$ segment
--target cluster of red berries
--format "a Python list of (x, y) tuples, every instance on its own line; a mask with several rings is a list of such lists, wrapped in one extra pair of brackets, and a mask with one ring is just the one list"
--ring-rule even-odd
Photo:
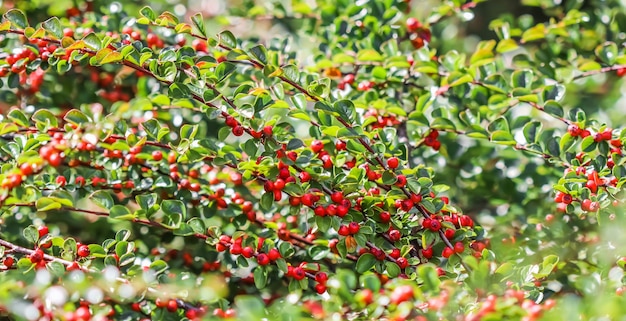
[(360, 225), (356, 222), (351, 222), (347, 225), (341, 225), (338, 230), (338, 234), (342, 236), (354, 235), (358, 233), (360, 229)]
[(239, 124), (239, 123), (234, 117), (230, 116), (226, 116), (225, 120), (225, 124), (230, 127), (231, 127), (233, 135), (238, 136), (242, 136), (244, 132), (244, 127)]
[(439, 140), (438, 141), (439, 133), (437, 130), (431, 130), (428, 135), (424, 138), (424, 145), (432, 147), (437, 152), (440, 148), (441, 144)]
[(454, 254), (455, 253), (460, 254), (464, 252), (465, 251), (465, 247), (464, 243), (459, 241), (454, 244), (453, 248), (447, 247), (447, 246), (443, 249), (442, 254), (443, 258), (448, 258)]
[(368, 80), (364, 80), (357, 85), (357, 90), (360, 91), (366, 91), (371, 89), (375, 87), (376, 85), (377, 84), (373, 82)]
[[(313, 152), (317, 154), (317, 158), (321, 160), (323, 168), (328, 169), (332, 168), (334, 165), (331, 155), (328, 151), (324, 150), (325, 145), (322, 141), (318, 140), (311, 141), (310, 147)], [(344, 150), (346, 147), (345, 142), (341, 141), (336, 142), (336, 147), (338, 144), (339, 148), (337, 151)]]
[(355, 80), (355, 74), (351, 73), (352, 74), (346, 74), (341, 80), (338, 84), (337, 87), (338, 89), (343, 90), (347, 87), (345, 86), (351, 86), (354, 84)]
[(220, 308), (216, 308), (213, 312), (213, 316), (223, 318), (229, 318), (227, 319), (235, 318), (236, 316), (236, 312), (235, 310), (231, 308), (226, 310), (224, 310)]
[(365, 112), (364, 117), (375, 117), (377, 121), (370, 125), (373, 129), (389, 127), (400, 125), (401, 121), (396, 115), (388, 113), (384, 114), (379, 113), (379, 110), (371, 108)]
[(52, 140), (45, 145), (40, 148), (39, 153), (42, 158), (50, 165), (54, 167), (58, 167), (63, 163), (65, 156), (64, 152), (67, 147), (67, 143), (64, 138), (63, 133), (59, 132), (54, 132), (52, 135)]
[[(321, 205), (314, 206), (314, 211), (315, 215), (323, 217), (324, 216), (333, 216), (344, 217), (349, 211), (352, 207), (352, 203), (347, 199), (345, 199), (343, 193), (340, 191), (335, 191), (330, 196), (332, 203), (325, 206)], [(319, 200), (319, 196), (313, 197), (316, 201), (310, 206), (313, 206), (315, 202)], [(345, 235), (352, 234), (356, 234), (354, 233), (349, 233)], [(341, 234), (341, 230), (340, 228), (340, 236)], [(354, 229), (355, 227), (351, 227)], [(313, 201), (313, 199), (310, 200)]]
[(406, 24), (407, 31), (409, 32), (409, 39), (414, 48), (418, 49), (422, 48), (425, 44), (430, 42), (432, 37), (430, 29), (424, 27), (420, 21), (412, 17), (407, 19)]
[(260, 238), (256, 249), (250, 246), (243, 246), (243, 237), (238, 238), (233, 241), (231, 237), (227, 235), (223, 235), (219, 237), (219, 241), (216, 245), (216, 250), (219, 252), (225, 252), (228, 248), (231, 255), (241, 255), (246, 258), (256, 257), (257, 263), (262, 266), (267, 265), (281, 258), (282, 257), (280, 253), (277, 249), (273, 248), (265, 253), (261, 252), (264, 241)]
[(167, 309), (170, 312), (175, 312), (179, 309), (179, 305), (176, 299), (164, 299), (158, 298), (155, 300), (155, 304), (157, 308)]
[(46, 61), (50, 56), (57, 48), (56, 46), (46, 47), (47, 43), (42, 47), (40, 55), (36, 54), (35, 49), (30, 49), (30, 47), (22, 48), (18, 50), (13, 54), (7, 56), (6, 61), (9, 66), (0, 68), (0, 77), (5, 77), (11, 72), (15, 73), (19, 73), (23, 72), (26, 68), (26, 64), (35, 60), (40, 57), (45, 57)]
[(315, 285), (315, 289), (318, 294), (322, 294), (322, 293), (326, 292), (326, 284), (328, 280), (328, 275), (324, 272), (317, 272), (315, 276), (315, 280), (319, 283)]

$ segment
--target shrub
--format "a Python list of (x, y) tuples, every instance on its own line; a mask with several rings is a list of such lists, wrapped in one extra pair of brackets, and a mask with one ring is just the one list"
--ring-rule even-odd
[(475, 13), (491, 5), (480, 2), (443, 1), (428, 9), (410, 1), (321, 1), (264, 7), (247, 3), (231, 10), (251, 21), (271, 21), (292, 35), (269, 39), (252, 31), (239, 36), (214, 24), (226, 17), (206, 19), (199, 13), (185, 19), (147, 7), (130, 16), (116, 3), (106, 8), (93, 1), (67, 10), (65, 15), (32, 20), (42, 12), (28, 4), (6, 11), (0, 24), (3, 115), (0, 125), (0, 207), (0, 312), (18, 320), (177, 320), (182, 319), (301, 320), (536, 320), (611, 319), (624, 315), (624, 270), (622, 186), (626, 172), (622, 155), (626, 131), (614, 128), (623, 122), (619, 97), (626, 65), (623, 47), (626, 16), (619, 2), (523, 1), (542, 8), (541, 13), (506, 15), (487, 21), (491, 34), (476, 42), (479, 33), (461, 37)]

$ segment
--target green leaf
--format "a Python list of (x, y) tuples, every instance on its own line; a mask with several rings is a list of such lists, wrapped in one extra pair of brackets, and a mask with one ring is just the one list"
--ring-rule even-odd
[(266, 192), (262, 195), (260, 203), (261, 207), (262, 210), (266, 211), (270, 210), (272, 206), (274, 201), (274, 197), (273, 193), (269, 192)]
[(418, 266), (417, 271), (419, 277), (422, 281), (422, 287), (424, 291), (439, 291), (439, 287), (441, 282), (438, 276), (437, 272), (432, 264), (427, 264)]
[(559, 145), (560, 149), (564, 152), (567, 152), (576, 142), (576, 138), (572, 136), (569, 132), (567, 132), (561, 137)]
[(45, 124), (46, 125), (52, 127), (58, 127), (58, 121), (55, 115), (51, 112), (45, 109), (39, 109), (33, 114), (31, 118), (36, 122)]
[(539, 24), (525, 31), (522, 35), (522, 43), (538, 40), (543, 39), (545, 36), (546, 32), (544, 24)]
[(256, 289), (262, 289), (266, 286), (268, 279), (267, 270), (260, 266), (257, 266), (254, 271), (253, 274), (255, 286), (258, 288)]
[(563, 118), (564, 112), (562, 106), (557, 102), (553, 100), (549, 100), (551, 101), (547, 101), (544, 105), (544, 111), (549, 114), (550, 114), (559, 118)]
[(130, 210), (126, 207), (122, 205), (115, 205), (110, 208), (109, 215), (110, 218), (117, 219), (125, 220), (132, 219), (134, 216)]
[(23, 236), (27, 241), (31, 243), (35, 243), (39, 240), (39, 236), (38, 231), (36, 227), (32, 225), (31, 225), (26, 228), (22, 231)]
[(379, 62), (384, 60), (383, 56), (380, 53), (373, 49), (363, 49), (357, 53), (357, 60), (364, 62)]
[(7, 116), (10, 120), (14, 122), (18, 125), (22, 127), (29, 127), (29, 121), (25, 114), (19, 109), (11, 109)]
[(59, 39), (63, 38), (63, 32), (60, 20), (56, 17), (53, 17), (42, 23), (43, 30), (44, 29), (56, 38)]
[(65, 121), (76, 125), (80, 125), (81, 124), (90, 122), (90, 120), (83, 112), (76, 109), (73, 109), (68, 112), (67, 112), (63, 118)]
[(497, 130), (499, 131), (494, 131), (491, 135), (491, 141), (492, 141), (499, 144), (508, 145), (515, 145), (516, 143), (513, 137), (510, 132), (502, 130)]
[(386, 270), (389, 275), (390, 278), (395, 278), (401, 273), (401, 269), (400, 268), (396, 263), (390, 262), (385, 262), (385, 264)]
[(89, 197), (96, 205), (104, 209), (109, 209), (113, 207), (114, 203), (114, 201), (112, 197), (108, 191), (104, 190), (100, 190), (93, 192)]
[(23, 30), (27, 28), (29, 25), (26, 15), (20, 10), (16, 9), (12, 9), (8, 11), (3, 15), (9, 22), (10, 20), (11, 24), (18, 28)]
[(162, 260), (156, 260), (150, 264), (150, 268), (158, 274), (165, 272), (168, 268), (168, 266), (166, 262)]
[(155, 13), (152, 8), (148, 6), (144, 6), (140, 11), (140, 14), (144, 17), (148, 18), (151, 21), (149, 22), (153, 22), (155, 21), (157, 17)]
[(48, 211), (62, 208), (62, 204), (55, 200), (51, 198), (47, 197), (41, 197), (43, 198), (39, 198), (36, 202), (36, 207), (38, 211), (43, 211), (41, 212)]
[(349, 100), (339, 100), (333, 104), (333, 110), (339, 114), (340, 118), (347, 122), (351, 125), (354, 124), (356, 117), (356, 110), (354, 104)]
[(161, 204), (161, 208), (165, 214), (171, 215), (180, 214), (183, 220), (187, 220), (187, 210), (185, 205), (182, 201), (176, 200), (164, 200)]
[(236, 48), (237, 46), (237, 39), (233, 34), (232, 32), (228, 31), (224, 31), (219, 34), (219, 43), (231, 49)]
[(547, 149), (550, 154), (555, 157), (559, 157), (560, 155), (560, 137), (551, 137), (546, 144)]
[(602, 60), (604, 62), (610, 65), (613, 65), (618, 56), (618, 49), (616, 44), (612, 42), (607, 42), (605, 43), (600, 45), (596, 47), (595, 52), (596, 56)]
[(504, 39), (500, 41), (499, 42), (495, 50), (499, 53), (504, 53), (512, 51), (518, 48), (519, 47), (516, 41), (512, 39)]
[(263, 64), (267, 64), (267, 52), (266, 48), (262, 45), (258, 45), (249, 49), (250, 54)]
[(356, 266), (356, 272), (360, 274), (370, 270), (376, 263), (377, 261), (376, 257), (372, 254), (370, 253), (366, 253), (362, 255), (361, 255), (357, 261)]
[(528, 144), (529, 143), (536, 143), (539, 136), (538, 134), (539, 134), (542, 128), (542, 124), (539, 122), (535, 121), (527, 123), (528, 124), (524, 125), (523, 130), (524, 136)]
[(512, 73), (511, 78), (511, 83), (513, 87), (520, 88), (518, 87), (526, 88), (530, 88), (532, 81), (533, 77), (533, 73), (532, 70), (526, 69), (522, 70), (517, 70)]
[(541, 268), (539, 272), (534, 274), (534, 277), (538, 279), (543, 278), (544, 278), (550, 275), (558, 263), (559, 261), (559, 257), (555, 255), (549, 255), (544, 258), (544, 259), (542, 263)]
[(204, 21), (204, 19), (201, 13), (195, 13), (191, 18), (191, 20), (193, 24), (201, 35), (205, 37), (207, 36)]
[(265, 304), (261, 301), (260, 297), (255, 296), (251, 295), (239, 295), (235, 297), (235, 307), (236, 311), (237, 319), (244, 320), (262, 320), (266, 315), (265, 308)]
[(102, 42), (96, 34), (92, 32), (85, 36), (82, 40), (86, 46), (93, 50), (100, 50), (102, 47)]

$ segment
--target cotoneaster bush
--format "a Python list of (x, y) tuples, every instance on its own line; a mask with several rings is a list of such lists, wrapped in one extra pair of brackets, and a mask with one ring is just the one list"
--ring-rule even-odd
[[(623, 188), (625, 177), (622, 82), (626, 69), (624, 50), (626, 10), (619, 1), (523, 1), (524, 5), (540, 8), (535, 16), (512, 12), (484, 23), (487, 39), (461, 35), (481, 8), (501, 5), (495, 1), (443, 1), (426, 5), (417, 1), (321, 1), (315, 2), (244, 4), (229, 9), (238, 17), (190, 15), (186, 18), (145, 7), (134, 13), (122, 10), (121, 4), (82, 3), (59, 16), (43, 17), (41, 9), (25, 3), (5, 12), (0, 25), (1, 122), (0, 127), (0, 314), (14, 320), (315, 320), (605, 320), (626, 314)], [(271, 38), (254, 28), (220, 27), (225, 21), (250, 27), (269, 23)]]

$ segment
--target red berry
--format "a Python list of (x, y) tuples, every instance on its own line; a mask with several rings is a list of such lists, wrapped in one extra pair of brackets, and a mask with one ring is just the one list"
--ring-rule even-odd
[(353, 74), (348, 74), (344, 76), (342, 80), (343, 82), (350, 85), (354, 83), (355, 79), (355, 75)]
[(399, 159), (397, 157), (393, 157), (387, 160), (387, 164), (390, 169), (396, 169), (399, 165)]
[(315, 279), (318, 283), (323, 284), (325, 284), (326, 283), (328, 279), (328, 275), (324, 272), (319, 272), (315, 275)]
[(273, 134), (273, 127), (271, 126), (265, 126), (263, 129), (263, 134), (267, 137), (271, 137)]
[(232, 128), (236, 127), (239, 123), (238, 122), (235, 118), (231, 116), (227, 116), (225, 119), (225, 124), (230, 127)]
[(331, 194), (331, 199), (334, 203), (338, 204), (342, 203), (343, 199), (343, 193), (340, 191), (336, 191)]
[(253, 248), (248, 246), (248, 247), (243, 248), (242, 255), (243, 256), (246, 258), (250, 258), (255, 255), (254, 254), (255, 252)]
[(324, 148), (324, 144), (323, 142), (318, 140), (314, 140), (311, 144), (311, 148), (314, 153), (318, 153)]
[(257, 256), (257, 260), (258, 264), (262, 266), (267, 265), (270, 263), (270, 259), (268, 255), (264, 253), (262, 253)]
[(596, 193), (597, 191), (597, 184), (595, 180), (588, 180), (586, 184), (586, 187), (589, 188), (592, 193)]
[(49, 232), (49, 228), (47, 226), (43, 225), (44, 226), (39, 226), (38, 229), (39, 238), (40, 238), (48, 234)]
[[(399, 187), (403, 187), (407, 184), (407, 180), (405, 176), (403, 175), (399, 175), (397, 176), (397, 180), (395, 184), (395, 185)], [(412, 205), (408, 207), (410, 208), (409, 209), (413, 206)]]
[(350, 222), (348, 226), (349, 232), (350, 234), (354, 234), (353, 235), (358, 233), (360, 229), (360, 225), (356, 222)]
[(581, 205), (581, 209), (588, 212), (594, 212), (598, 211), (599, 207), (599, 203), (594, 201), (591, 201), (590, 199), (586, 199), (582, 201)]
[(347, 236), (351, 234), (350, 231), (350, 229), (345, 225), (341, 225), (338, 231), (338, 234), (342, 236)]
[(153, 160), (157, 161), (161, 161), (163, 158), (163, 154), (162, 152), (157, 150), (152, 152), (152, 156)]
[(70, 28), (64, 28), (63, 31), (64, 36), (67, 37), (73, 37), (74, 35), (74, 30)]
[(579, 126), (575, 124), (572, 124), (568, 126), (568, 131), (571, 136), (576, 137), (581, 135), (582, 134), (582, 130)]
[(449, 247), (445, 247), (442, 253), (442, 255), (444, 258), (448, 258), (453, 255), (455, 251), (451, 248)]
[(319, 205), (314, 209), (315, 216), (316, 215), (322, 217), (327, 215), (326, 210), (323, 206)]
[(178, 309), (178, 304), (176, 300), (172, 299), (167, 302), (167, 306), (166, 307), (169, 312), (176, 312)]
[(64, 187), (66, 185), (66, 181), (67, 182), (65, 177), (63, 176), (57, 176), (56, 181), (55, 179), (56, 184), (60, 186), (60, 187)]
[(474, 226), (474, 222), (473, 222), (472, 218), (466, 215), (463, 215), (459, 218), (461, 226), (468, 227), (472, 227)]
[(44, 254), (42, 250), (40, 249), (36, 249), (34, 252), (29, 255), (29, 257), (32, 263), (37, 263), (41, 262), (44, 258)]
[(271, 261), (274, 261), (282, 257), (281, 256), (280, 252), (276, 249), (274, 248), (270, 250), (269, 249), (268, 256)]
[(274, 183), (274, 190), (282, 191), (284, 189), (285, 185), (285, 181), (282, 179), (277, 179)]
[(322, 284), (317, 284), (315, 287), (316, 292), (319, 294), (324, 294), (322, 293), (326, 292), (326, 286)]
[(421, 24), (416, 18), (411, 17), (409, 18), (408, 18), (406, 22), (407, 30), (410, 32), (414, 32), (418, 30), (422, 25)]
[(456, 242), (454, 246), (454, 251), (457, 253), (463, 253), (465, 249), (465, 246), (463, 242)]
[(433, 254), (433, 250), (432, 247), (428, 247), (427, 249), (423, 249), (422, 252), (422, 256), (427, 259), (428, 259), (432, 258)]
[(243, 127), (239, 125), (232, 128), (232, 133), (236, 136), (242, 136), (244, 132), (244, 128)]
[(387, 223), (391, 220), (391, 216), (389, 212), (385, 211), (384, 211), (379, 214), (381, 222), (386, 223)]
[(88, 306), (82, 306), (77, 309), (76, 310), (74, 314), (75, 319), (73, 320), (80, 321), (87, 321), (91, 320), (91, 313)]
[(305, 278), (306, 276), (306, 275), (305, 271), (301, 268), (299, 267), (295, 267), (294, 269), (293, 267), (292, 276), (297, 280), (301, 280)]
[(562, 203), (569, 204), (573, 201), (573, 197), (569, 194), (564, 194), (562, 198)]
[(24, 163), (20, 165), (20, 171), (21, 171), (23, 175), (27, 176), (31, 175), (34, 171), (33, 164), (29, 163)]
[(438, 220), (432, 219), (430, 223), (429, 229), (434, 232), (436, 232), (440, 230), (441, 228), (441, 224)]
[(454, 237), (455, 231), (454, 229), (446, 229), (444, 233), (446, 238), (448, 239), (452, 239)]
[(49, 156), (48, 161), (49, 164), (54, 167), (57, 167), (61, 165), (63, 161), (63, 159), (58, 152), (54, 152), (56, 153), (53, 153)]
[(89, 247), (86, 245), (80, 245), (77, 249), (77, 255), (80, 257), (85, 257), (89, 256), (90, 252)]
[(408, 260), (406, 258), (402, 257), (401, 257), (397, 259), (396, 262), (401, 269), (408, 267)]
[(399, 241), (402, 235), (401, 235), (400, 231), (396, 230), (397, 229), (392, 229), (392, 230), (388, 232), (389, 237), (390, 241), (395, 242)]
[(304, 183), (310, 181), (311, 177), (311, 176), (308, 172), (304, 171), (302, 172), (300, 172), (299, 177), (301, 182)]
[(340, 151), (345, 150), (347, 146), (346, 142), (342, 141), (343, 140), (339, 140), (335, 143), (335, 147), (336, 151)]
[(6, 257), (3, 262), (3, 263), (7, 268), (11, 268), (13, 266), (14, 262), (14, 258), (12, 257)]

